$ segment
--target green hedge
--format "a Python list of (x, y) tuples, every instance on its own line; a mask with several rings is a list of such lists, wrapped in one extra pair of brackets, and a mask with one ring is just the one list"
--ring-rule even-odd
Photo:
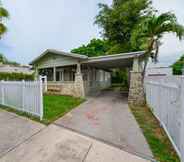
[(34, 80), (34, 74), (30, 74), (16, 73), (9, 73), (1, 72), (0, 75), (0, 80), (11, 81), (15, 81), (26, 80), (26, 81), (30, 80)]

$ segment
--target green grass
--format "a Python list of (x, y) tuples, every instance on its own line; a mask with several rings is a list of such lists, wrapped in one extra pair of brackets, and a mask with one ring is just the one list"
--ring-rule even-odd
[(154, 116), (148, 107), (134, 107), (130, 106), (130, 108), (136, 119), (139, 124), (139, 125), (142, 130), (147, 141), (151, 149), (156, 160), (157, 160), (161, 162), (180, 162), (179, 158), (174, 149), (171, 143), (164, 130), (160, 126), (160, 125), (158, 121)]
[(36, 117), (24, 112), (16, 110), (12, 108), (0, 105), (0, 108), (4, 109), (4, 110), (18, 114), (18, 115), (28, 117), (29, 119), (37, 121), (47, 125), (53, 122), (67, 113), (79, 105), (84, 101), (84, 99), (71, 97), (72, 96), (68, 96), (50, 95), (44, 95), (43, 99), (44, 105), (44, 114), (42, 122), (38, 117)]
[(51, 123), (60, 117), (64, 115), (68, 112), (70, 111), (77, 106), (81, 104), (84, 100), (85, 99), (71, 97), (71, 96), (48, 95), (44, 95), (44, 114), (43, 121), (45, 124), (49, 124)]
[(23, 116), (35, 121), (40, 122), (40, 119), (39, 118), (28, 113), (17, 110), (10, 107), (4, 106), (5, 105), (0, 105), (0, 109), (5, 110), (9, 112), (11, 112), (21, 116)]

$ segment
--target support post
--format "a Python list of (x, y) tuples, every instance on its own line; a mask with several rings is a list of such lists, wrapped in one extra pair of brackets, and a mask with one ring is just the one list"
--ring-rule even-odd
[(135, 57), (133, 61), (133, 66), (132, 71), (137, 72), (139, 71), (139, 61), (138, 57)]
[(81, 65), (79, 62), (77, 65), (77, 68), (75, 76), (75, 87), (76, 97), (80, 97), (84, 98), (85, 96), (84, 84), (83, 77), (81, 71)]
[(56, 67), (53, 67), (53, 80), (55, 83), (56, 79)]
[(130, 83), (129, 92), (128, 101), (130, 105), (141, 106), (145, 105), (145, 99), (143, 83), (142, 69), (140, 65), (141, 62), (140, 61), (138, 57), (137, 57), (135, 58), (134, 58), (132, 71), (130, 73)]

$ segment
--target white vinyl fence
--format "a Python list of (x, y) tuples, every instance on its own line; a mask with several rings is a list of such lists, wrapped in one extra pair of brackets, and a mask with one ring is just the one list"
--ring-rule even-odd
[(17, 110), (32, 114), (32, 115), (40, 117), (41, 121), (43, 117), (43, 102), (42, 81), (40, 80), (38, 81), (1, 81), (0, 84), (0, 104), (3, 105), (13, 108)]
[(146, 94), (147, 102), (154, 114), (160, 122), (163, 127), (168, 135), (175, 149), (182, 160), (182, 162), (184, 162), (184, 81), (181, 77), (181, 80), (180, 84), (176, 84), (176, 82), (159, 82), (147, 81), (145, 82)]

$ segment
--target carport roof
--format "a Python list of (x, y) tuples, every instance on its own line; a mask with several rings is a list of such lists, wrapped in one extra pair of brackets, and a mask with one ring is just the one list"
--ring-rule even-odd
[(145, 52), (143, 51), (139, 51), (137, 52), (125, 53), (109, 55), (104, 56), (92, 57), (88, 57), (88, 59), (81, 62), (84, 64), (86, 64), (94, 66), (100, 68), (105, 68), (107, 69), (116, 68), (131, 67), (133, 62), (133, 60), (135, 57), (139, 57), (143, 56)]
[(144, 55), (144, 51), (132, 52), (128, 53), (124, 53), (109, 55), (93, 57), (89, 57), (84, 55), (79, 54), (71, 53), (64, 52), (51, 49), (49, 49), (47, 50), (39, 56), (33, 60), (30, 64), (32, 65), (34, 64), (47, 54), (49, 53), (50, 54), (64, 56), (71, 57), (75, 59), (76, 59), (83, 64), (94, 66), (98, 68), (104, 68), (108, 69), (115, 68), (127, 67), (131, 67), (133, 62), (133, 58), (138, 57), (140, 57)]

